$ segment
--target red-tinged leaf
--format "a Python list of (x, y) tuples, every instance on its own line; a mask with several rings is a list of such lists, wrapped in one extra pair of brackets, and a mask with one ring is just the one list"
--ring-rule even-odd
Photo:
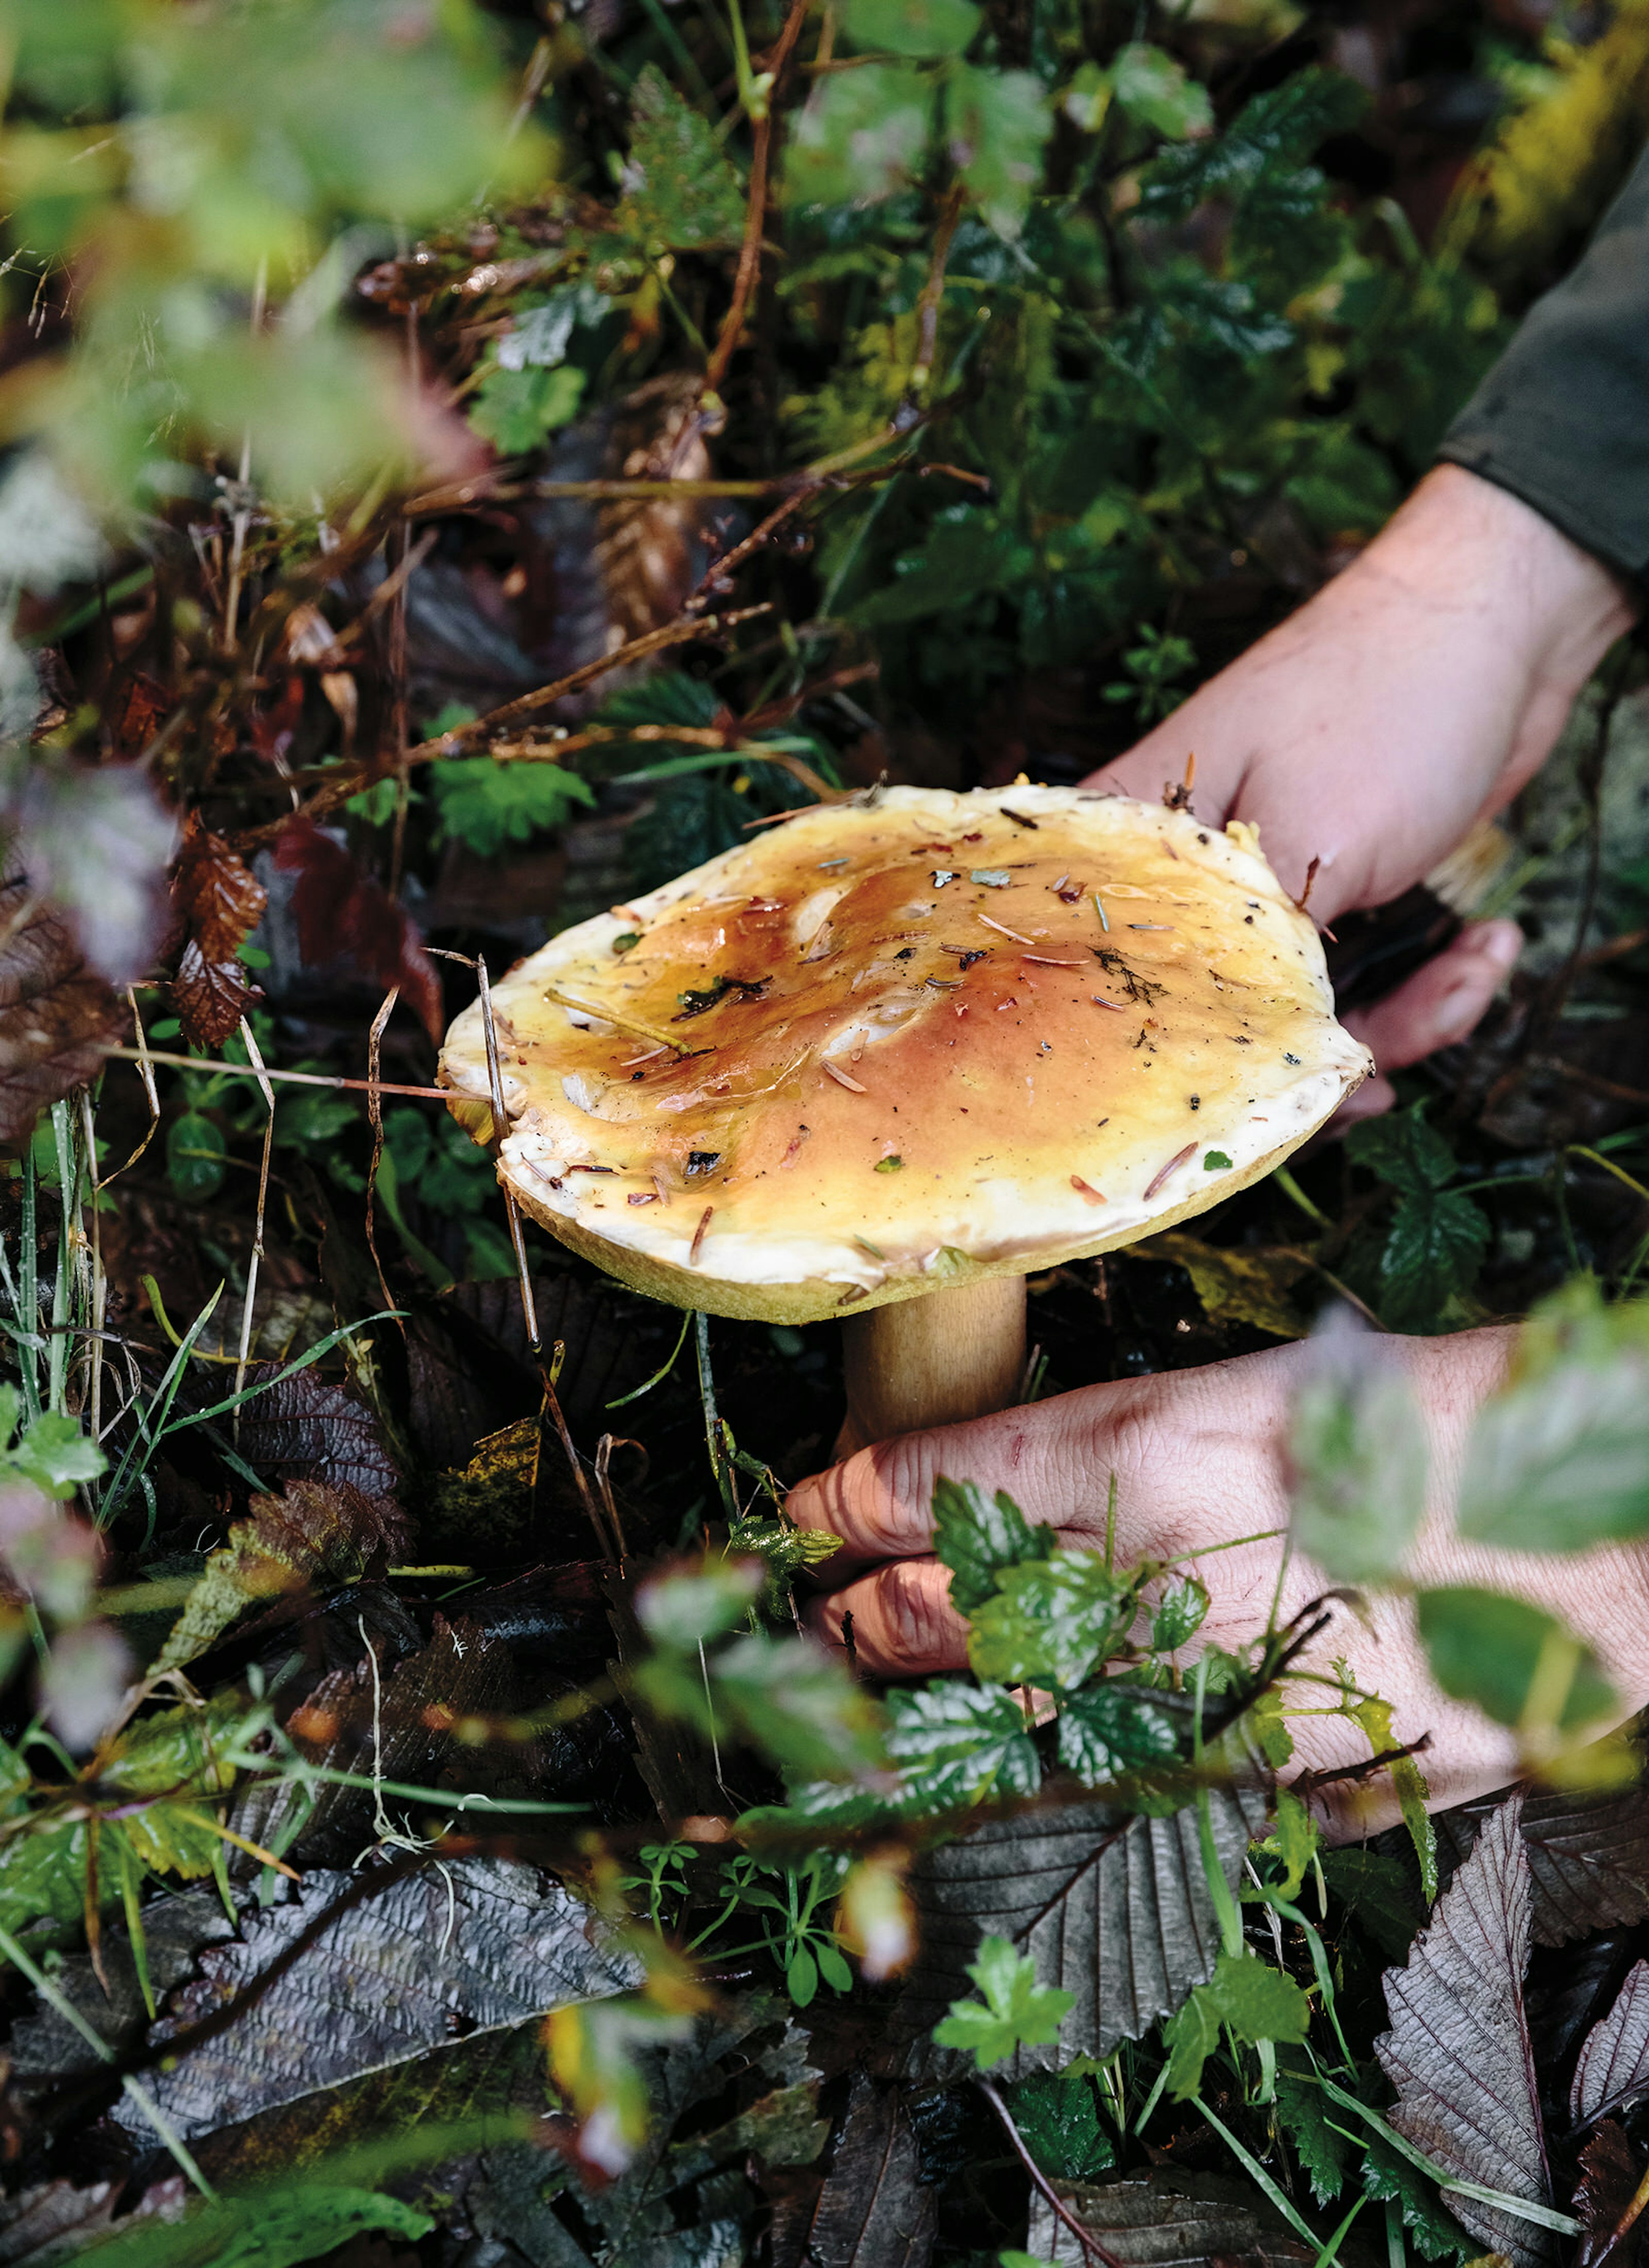
[(173, 698), (157, 679), (140, 670), (118, 691), (107, 719), (114, 747), (121, 757), (134, 761), (143, 757), (173, 706)]
[(364, 872), (345, 847), (302, 814), (288, 821), (275, 846), (276, 868), (297, 875), (291, 906), (304, 962), (313, 968), (342, 961), (387, 990), (396, 984), (438, 1043), (445, 1025), (438, 977), (408, 916), (376, 880)]
[[(1536, 2075), (1521, 1990), (1530, 1942), (1532, 1883), (1521, 1832), (1522, 1798), (1513, 1796), (1489, 1818), (1415, 1944), (1406, 1968), (1387, 1970), (1383, 1982), (1393, 2029), (1375, 2042), (1376, 2053), (1398, 2096), (1388, 2122), (1433, 2163), (1456, 2176), (1547, 2206), (1550, 2198)], [(1447, 2208), (1472, 2235), (1520, 2268), (1544, 2268), (1559, 2257), (1553, 2232), (1450, 2191)]]
[(1588, 2124), (1604, 2111), (1622, 2109), (1649, 2088), (1649, 1962), (1639, 1961), (1628, 1975), (1610, 2011), (1593, 2028), (1580, 2051), (1571, 2088), (1570, 2108), (1577, 2125)]
[(1638, 2184), (1639, 2170), (1623, 2129), (1611, 2119), (1601, 2124), (1580, 2154), (1580, 2173), (1573, 2200), (1573, 2212), (1584, 2225), (1577, 2250), (1574, 2268), (1601, 2268), (1606, 2258), (1613, 2268), (1632, 2268), (1639, 2254), (1638, 2228), (1632, 2226), (1617, 2247), (1612, 2243), (1614, 2234), (1629, 2210)]
[(251, 981), (239, 960), (219, 962), (209, 961), (194, 938), (186, 941), (170, 990), (186, 1039), (192, 1046), (210, 1051), (219, 1048), (239, 1025), (247, 1009), (263, 999), (262, 990)]
[[(1649, 1915), (1649, 1787), (1638, 1783), (1603, 1793), (1540, 1791), (1525, 1794), (1521, 1830), (1530, 1863), (1533, 1886), (1533, 1936), (1537, 1944), (1555, 1947), (1601, 1929), (1632, 1926)], [(1436, 1815), (1439, 1862), (1447, 1876), (1469, 1852), (1483, 1821), (1503, 1799), (1504, 1792)]]
[(26, 879), (17, 878), (0, 885), (0, 1142), (14, 1143), (28, 1136), (40, 1111), (94, 1075), (107, 1049), (126, 1027), (124, 1008), (107, 983), (87, 966), (66, 920), (49, 904), (31, 905), (33, 894)]
[(777, 2268), (803, 2268), (803, 2263), (830, 2263), (833, 2268), (926, 2268), (935, 2240), (939, 2191), (923, 2182), (915, 2134), (900, 2094), (857, 2070), (853, 2078), (846, 2119), (836, 2143), (830, 2169), (816, 2192), (782, 2198), (776, 2211), (771, 2247)]
[(209, 961), (220, 962), (232, 959), (263, 915), (268, 895), (229, 843), (205, 828), (196, 813), (191, 813), (171, 878), (172, 901)]
[[(372, 1412), (342, 1387), (321, 1379), (313, 1366), (267, 1386), (240, 1407), (239, 1453), (263, 1478), (287, 1484), (301, 1479), (357, 1491), (381, 1512), (394, 1514), (401, 1476)], [(277, 1365), (250, 1366), (247, 1383), (255, 1385), (279, 1376)]]

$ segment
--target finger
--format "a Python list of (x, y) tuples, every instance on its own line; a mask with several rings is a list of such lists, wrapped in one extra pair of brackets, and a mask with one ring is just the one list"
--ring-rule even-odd
[(846, 1646), (846, 1617), (851, 1616), (852, 1653), (858, 1667), (873, 1675), (911, 1675), (961, 1668), (965, 1664), (968, 1624), (949, 1602), (950, 1571), (930, 1557), (892, 1561), (838, 1592), (812, 1602), (805, 1611), (807, 1624), (831, 1647)]
[(1386, 1074), (1412, 1064), (1439, 1049), (1463, 1039), (1475, 1028), (1518, 957), (1523, 940), (1520, 930), (1511, 921), (1491, 921), (1465, 929), (1448, 948), (1431, 960), (1391, 994), (1367, 1009), (1350, 1011), (1343, 1020), (1347, 1028), (1372, 1049), (1379, 1070)]
[(875, 1445), (791, 1490), (786, 1513), (800, 1526), (828, 1529), (842, 1539), (844, 1551), (823, 1573), (826, 1583), (839, 1583), (865, 1561), (919, 1557), (931, 1551), (933, 1488), (939, 1476), (974, 1482), (986, 1495), (1005, 1490), (1031, 1522), (1101, 1535), (1113, 1475), (1118, 1490), (1120, 1547), (1169, 1554), (1206, 1532), (1210, 1474), (1253, 1470), (1265, 1417), (1287, 1398), (1292, 1350), (1281, 1349), (1193, 1370), (1081, 1389), (1024, 1408)]

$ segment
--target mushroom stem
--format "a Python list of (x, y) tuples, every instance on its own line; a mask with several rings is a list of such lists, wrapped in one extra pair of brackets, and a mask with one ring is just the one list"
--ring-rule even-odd
[(838, 1457), (898, 1433), (972, 1418), (1009, 1407), (1017, 1397), (1026, 1359), (1026, 1298), (1024, 1277), (1008, 1274), (878, 1307), (843, 1322), (843, 1366), (848, 1411), (836, 1447)]

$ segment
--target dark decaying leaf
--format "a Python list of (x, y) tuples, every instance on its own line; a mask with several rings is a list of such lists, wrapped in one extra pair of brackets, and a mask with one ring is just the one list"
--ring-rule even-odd
[(253, 1365), (247, 1371), (247, 1385), (265, 1388), (240, 1407), (239, 1454), (265, 1479), (279, 1483), (302, 1478), (352, 1489), (385, 1511), (393, 1511), (401, 1476), (372, 1413), (342, 1388), (320, 1378), (314, 1366), (278, 1381), (279, 1365)]
[(776, 2211), (772, 2240), (773, 2268), (925, 2268), (932, 2250), (937, 2220), (938, 2189), (921, 2184), (917, 2143), (899, 2093), (859, 2072), (854, 2076), (845, 2118), (828, 2170), (816, 2196), (785, 2199)]
[[(374, 1894), (356, 1873), (311, 1871), (292, 1902), (247, 1916), (240, 1939), (204, 1954), (200, 1979), (181, 1992), (153, 2036), (171, 2043), (225, 2008), (269, 1971), (273, 1979), (227, 2028), (196, 2045), (167, 2048), (176, 2060), (148, 2074), (146, 2084), (180, 2133), (193, 2138), (417, 2058), (454, 2039), (531, 2022), (552, 2007), (634, 1989), (642, 1977), (638, 1962), (607, 1938), (596, 1916), (553, 1878), (517, 1862), (475, 1857), (442, 1861), (388, 1880)], [(114, 2115), (136, 2132), (142, 2116), (124, 2100)]]
[[(1292, 2236), (1257, 2194), (1225, 2177), (1160, 2169), (1147, 2177), (1095, 2186), (1056, 2184), (1062, 2203), (1123, 2268), (1206, 2268), (1216, 2260), (1233, 2268), (1271, 2268), (1271, 2264), (1309, 2263), (1314, 2256)], [(1034, 2192), (1027, 2246), (1033, 2255), (1068, 2268), (1086, 2268), (1088, 2257), (1073, 2234)]]
[[(454, 1752), (453, 1727), (464, 1719), (500, 1715), (512, 1703), (509, 1654), (475, 1624), (461, 1619), (450, 1628), (438, 1612), (429, 1646), (390, 1668), (362, 1659), (324, 1677), (287, 1719), (285, 1730), (311, 1764), (333, 1771), (380, 1778), (431, 1788), (444, 1786)], [(278, 1777), (240, 1795), (229, 1817), (234, 1830), (264, 1845), (283, 1844), (295, 1822), (301, 1823), (293, 1852), (300, 1865), (349, 1866), (374, 1837), (372, 1796), (361, 1788), (322, 1784), (308, 1797), (289, 1779)], [(486, 1791), (490, 1779), (488, 1750), (465, 1748), (459, 1786)], [(393, 1799), (389, 1808), (396, 1819), (417, 1807)]]
[(1610, 2011), (1594, 2027), (1580, 2051), (1572, 2084), (1569, 2107), (1577, 2125), (1589, 2124), (1606, 2109), (1619, 2110), (1649, 2088), (1649, 1962), (1639, 1961), (1629, 1973)]
[[(1078, 2054), (1108, 2057), (1123, 2039), (1140, 2037), (1212, 1974), (1221, 1940), (1202, 1857), (1196, 1806), (1163, 1818), (1132, 1815), (1100, 1803), (1082, 1803), (994, 1821), (920, 1859), (908, 1881), (920, 1921), (920, 1950), (891, 2021), (910, 2072), (924, 2075), (956, 2067), (928, 2036), (953, 2000), (969, 1997), (966, 1970), (985, 1933), (1005, 1936), (1035, 1960), (1039, 1983), (1072, 1992), (1076, 1999), (1056, 2046), (1022, 2048), (1004, 2071), (1009, 2079), (1055, 2066)], [(1258, 1786), (1210, 1791), (1215, 1846), (1228, 1881), (1234, 1881), (1249, 1841), (1263, 1822), (1266, 1799)]]
[[(130, 1933), (123, 1923), (106, 1923), (100, 1936), (100, 1977), (87, 1954), (63, 1958), (53, 1977), (56, 1991), (110, 2046), (121, 2052), (136, 2045), (149, 2022)], [(158, 2000), (189, 1977), (202, 1950), (235, 1933), (216, 1888), (191, 1888), (153, 1902), (143, 1911), (144, 1958), (151, 1991)], [(94, 2076), (103, 2065), (84, 2036), (54, 2006), (43, 2001), (13, 2023), (10, 2049), (13, 2079), (26, 2095), (40, 2095), (63, 2081)]]
[(1579, 2174), (1573, 2201), (1573, 2211), (1584, 2226), (1575, 2255), (1575, 2268), (1598, 2268), (1606, 2257), (1615, 2268), (1631, 2268), (1639, 2256), (1639, 2232), (1635, 2227), (1616, 2248), (1610, 2242), (1637, 2190), (1640, 2170), (1623, 2129), (1613, 2119), (1602, 2121), (1580, 2154)]
[[(1393, 2029), (1375, 2041), (1376, 2052), (1398, 2098), (1388, 2122), (1432, 2162), (1453, 2174), (1543, 2205), (1550, 2202), (1536, 2074), (1523, 2004), (1522, 1980), (1529, 1949), (1532, 1883), (1520, 1828), (1521, 1798), (1513, 1796), (1491, 1815), (1416, 1942), (1406, 1968), (1387, 1970), (1383, 1983)], [(1558, 2257), (1556, 2237), (1542, 2228), (1451, 2191), (1446, 2203), (1465, 2228), (1520, 2268), (1536, 2268)]]
[(107, 1047), (116, 1042), (125, 1025), (125, 1011), (107, 984), (87, 964), (65, 918), (50, 904), (34, 903), (28, 880), (18, 876), (0, 884), (0, 1142), (14, 1143), (28, 1136), (39, 1112), (95, 1074)]
[(263, 913), (268, 895), (239, 857), (191, 812), (170, 881), (174, 917), (182, 924), (185, 938), (171, 994), (189, 1044), (207, 1050), (217, 1049), (235, 1028), (247, 1006), (263, 998), (239, 957), (241, 947)]
[(400, 1553), (407, 1543), (407, 1524), (392, 1505), (372, 1501), (349, 1484), (335, 1487), (314, 1481), (289, 1481), (281, 1497), (254, 1495), (249, 1502), (250, 1518), (232, 1526), (227, 1542), (213, 1551), (155, 1663), (155, 1671), (182, 1668), (210, 1648), (248, 1606), (288, 1594), (357, 1581), (374, 1555)]
[[(1525, 1794), (1522, 1830), (1533, 1881), (1533, 1937), (1539, 1945), (1557, 1946), (1601, 1928), (1632, 1925), (1649, 1916), (1649, 1788), (1638, 1784), (1600, 1795), (1557, 1790)], [(1445, 1881), (1470, 1850), (1483, 1823), (1505, 1799), (1505, 1791), (1436, 1815), (1439, 1864)]]
[(0, 2198), (0, 2268), (59, 2268), (108, 2228), (119, 2200), (121, 2183), (107, 2180), (80, 2190), (61, 2177), (22, 2191), (13, 2197)]
[(386, 990), (395, 985), (438, 1044), (445, 1024), (438, 976), (406, 913), (377, 880), (359, 866), (349, 850), (306, 815), (291, 819), (276, 842), (274, 855), (276, 870), (296, 876), (291, 907), (304, 964), (311, 971), (342, 967)]

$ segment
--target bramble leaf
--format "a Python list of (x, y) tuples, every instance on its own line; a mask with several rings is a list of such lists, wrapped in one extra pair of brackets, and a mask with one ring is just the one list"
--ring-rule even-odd
[(1000, 1570), (996, 1594), (972, 1611), (968, 1660), (977, 1676), (1006, 1683), (1074, 1688), (1088, 1677), (1134, 1618), (1135, 1597), (1130, 1586), (1094, 1552), (1062, 1550)]
[(1153, 1763), (1168, 1761), (1179, 1753), (1179, 1729), (1172, 1714), (1149, 1690), (1116, 1679), (1108, 1679), (1070, 1695), (1062, 1702), (1058, 1722), (1059, 1756), (1087, 1786), (1101, 1785)]
[(647, 63), (637, 75), (632, 92), (632, 133), (629, 157), (624, 172), (622, 219), (651, 249), (690, 249), (736, 244), (742, 234), (745, 200), (737, 176), (708, 122), (671, 85), (655, 64)]
[(989, 1504), (974, 1483), (938, 1479), (932, 1495), (935, 1553), (951, 1572), (950, 1600), (960, 1613), (970, 1615), (997, 1591), (998, 1576), (1004, 1569), (1049, 1557), (1055, 1546), (1056, 1532), (1049, 1525), (1031, 1526), (1006, 1492), (999, 1491)]
[(953, 161), (990, 226), (1005, 238), (1019, 236), (1041, 177), (1042, 153), (1053, 126), (1042, 82), (1033, 72), (978, 68), (964, 64), (957, 67), (946, 83), (944, 99), (945, 131)]
[(1182, 140), (1208, 134), (1213, 123), (1212, 105), (1206, 88), (1189, 76), (1183, 65), (1161, 48), (1137, 41), (1122, 47), (1112, 62), (1109, 77), (1115, 102), (1135, 122), (1168, 139)]
[(926, 149), (931, 128), (933, 101), (929, 84), (909, 65), (875, 63), (822, 77), (793, 121), (786, 147), (783, 180), (790, 202), (840, 205), (875, 202), (888, 196), (915, 177)]
[(1164, 2027), (1163, 2039), (1169, 2051), (1167, 2091), (1174, 2100), (1189, 2100), (1200, 2091), (1204, 2065), (1226, 2026), (1238, 2040), (1253, 2045), (1263, 2041), (1299, 2043), (1306, 2038), (1311, 2009), (1306, 1994), (1293, 1980), (1248, 1952), (1236, 1956), (1222, 1948), (1212, 1977), (1194, 1988), (1187, 2001)]

